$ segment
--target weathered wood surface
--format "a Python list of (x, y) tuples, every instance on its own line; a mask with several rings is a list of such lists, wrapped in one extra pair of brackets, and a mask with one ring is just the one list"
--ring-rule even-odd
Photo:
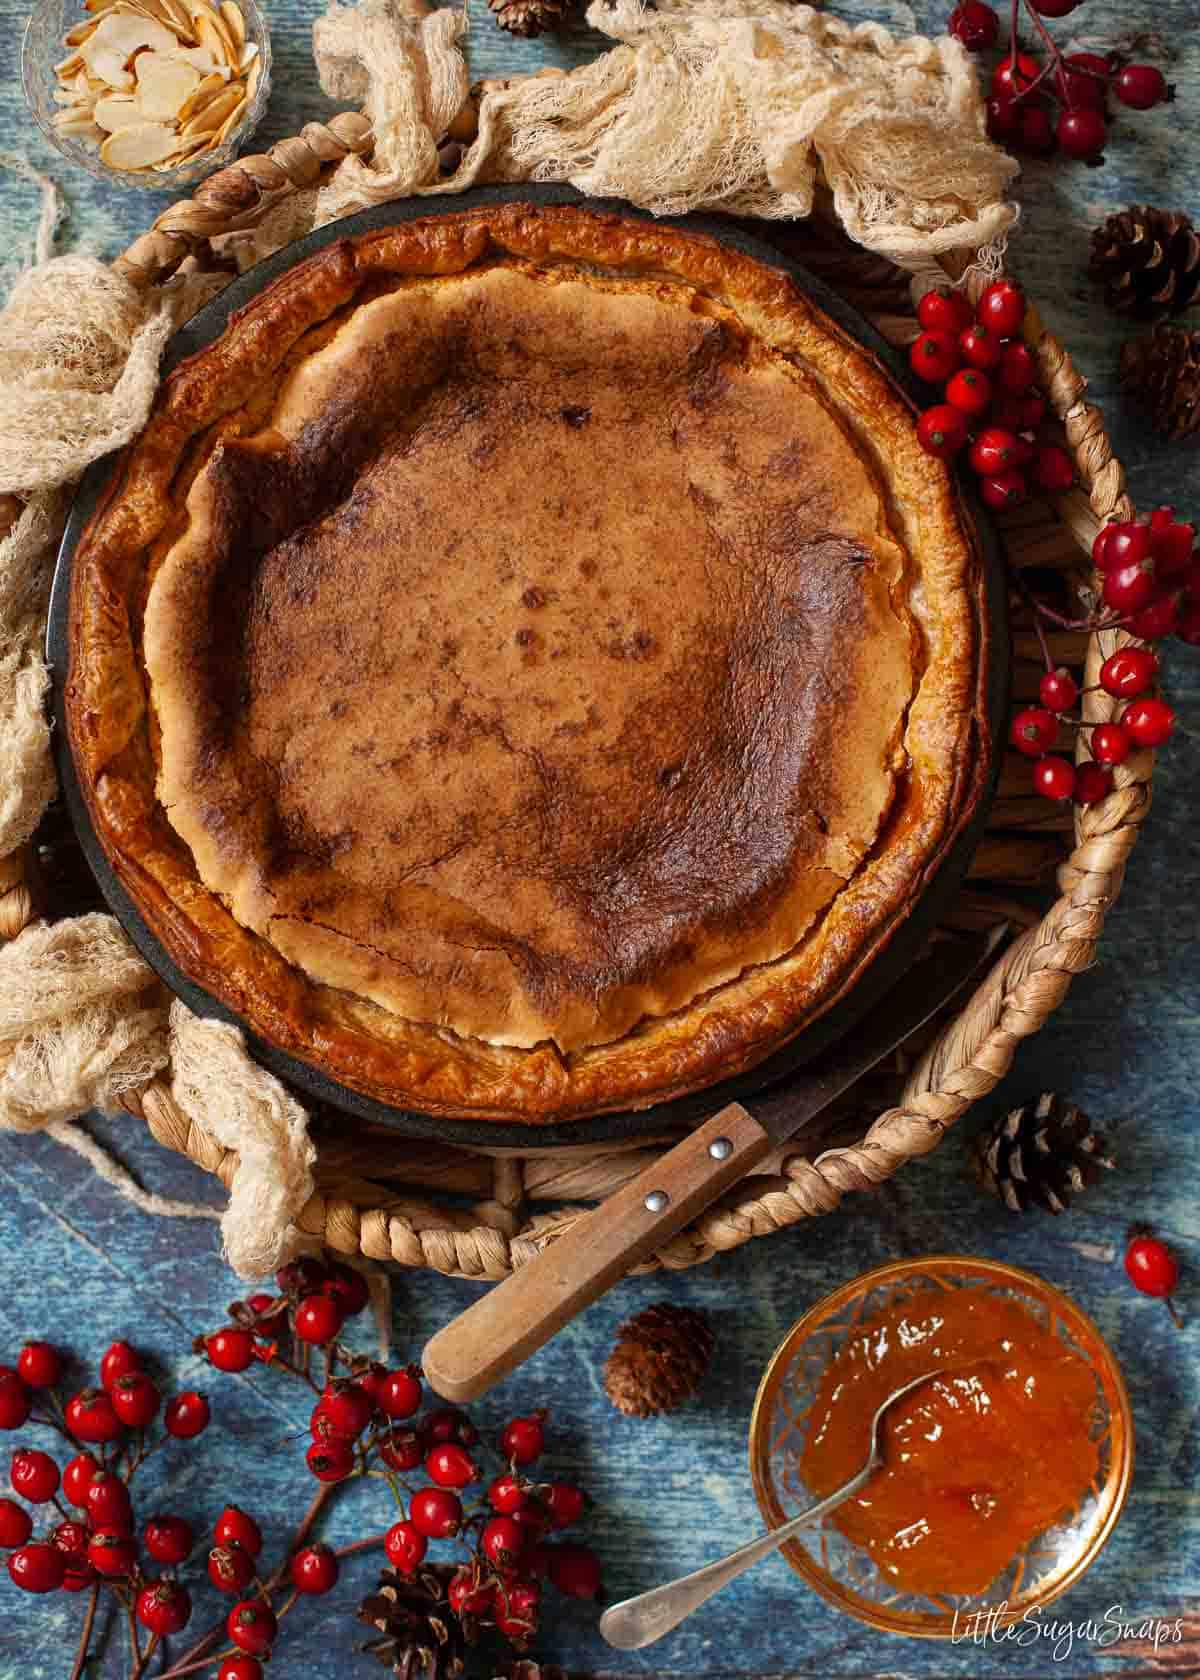
[[(482, 1406), (484, 1420), (545, 1402), (555, 1410), (553, 1469), (578, 1468), (599, 1502), (592, 1524), (616, 1596), (700, 1563), (756, 1527), (745, 1457), (746, 1424), (759, 1371), (789, 1324), (817, 1295), (891, 1255), (953, 1250), (997, 1255), (1046, 1274), (1091, 1312), (1125, 1364), (1138, 1424), (1137, 1471), (1128, 1511), (1104, 1558), (1052, 1614), (1080, 1622), (1119, 1604), (1130, 1619), (1175, 1614), (1200, 1597), (1200, 1217), (1195, 1189), (1200, 1171), (1200, 958), (1193, 939), (1200, 874), (1196, 813), (1200, 655), (1171, 653), (1170, 685), (1185, 725), (1156, 778), (1155, 808), (1106, 939), (1105, 960), (1027, 1050), (993, 1107), (1049, 1084), (1067, 1089), (1114, 1132), (1121, 1167), (1063, 1220), (1012, 1218), (984, 1199), (965, 1175), (965, 1136), (978, 1117), (877, 1195), (700, 1269), (630, 1282), (590, 1311)], [(170, 1357), (174, 1381), (202, 1383), (216, 1400), (220, 1420), (204, 1446), (148, 1466), (144, 1497), (211, 1521), (228, 1495), (261, 1512), (276, 1551), (307, 1494), (298, 1445), (281, 1445), (307, 1418), (301, 1394), (276, 1377), (209, 1377), (186, 1349), (234, 1293), (211, 1224), (155, 1221), (129, 1210), (75, 1158), (43, 1140), (0, 1139), (0, 1361), (34, 1331), (61, 1340), (92, 1360), (119, 1333)], [(1110, 208), (1147, 199), (1200, 213), (1200, 37), (1195, 0), (1088, 0), (1074, 18), (1080, 37), (1156, 28), (1175, 47), (1176, 106), (1119, 123), (1104, 168), (1032, 164), (1019, 185), (1025, 212), (1011, 258), (1093, 385), (1142, 506), (1165, 499), (1200, 513), (1200, 447), (1160, 445), (1119, 402), (1114, 376), (1123, 327), (1107, 315), (1083, 274), (1090, 226)], [(539, 1649), (572, 1668), (628, 1675), (863, 1677), (1024, 1677), (1152, 1674), (1149, 1660), (1079, 1642), (1060, 1661), (1041, 1643), (949, 1648), (879, 1637), (826, 1609), (776, 1559), (764, 1564), (657, 1649), (621, 1658), (598, 1642), (589, 1613), (553, 1607)], [(720, 1349), (701, 1401), (672, 1418), (644, 1424), (618, 1418), (603, 1396), (599, 1370), (621, 1317), (667, 1294), (712, 1312)], [(21, 97), (16, 59), (24, 6), (0, 0), (0, 147), (52, 172), (70, 199), (64, 240), (112, 255), (147, 225), (163, 201), (158, 195), (108, 189), (68, 167), (32, 130)], [(333, 1597), (290, 1618), (270, 1673), (277, 1680), (382, 1672), (350, 1651), (357, 1632), (344, 1617), (373, 1575), (361, 1559)], [(0, 1584), (0, 1680), (55, 1680), (66, 1673), (82, 1606), (78, 1599), (22, 1600)], [(275, 96), (259, 138), (270, 142), (331, 108), (315, 84), (307, 37), (319, 0), (274, 0)], [(1185, 1330), (1127, 1286), (1118, 1262), (1126, 1227), (1133, 1218), (1152, 1218), (1183, 1256)], [(477, 75), (583, 60), (599, 41), (583, 31), (565, 42), (521, 44), (499, 33), (475, 0), (470, 55)], [(175, 1196), (216, 1199), (216, 1184), (152, 1146), (131, 1120), (96, 1127), (146, 1183)], [(416, 1274), (398, 1280), (397, 1341), (412, 1349), (478, 1292), (469, 1284)], [(0, 172), (1, 259), (19, 260), (32, 245), (37, 203), (28, 185)], [(346, 1497), (327, 1532), (340, 1541), (384, 1525), (383, 1496), (358, 1492)], [(899, 31), (936, 28), (945, 10), (926, 1), (916, 6), (840, 6), (844, 15), (879, 17)], [(101, 1672), (124, 1675), (126, 1652), (118, 1643)], [(1200, 1676), (1200, 1649), (1172, 1672)], [(202, 1594), (198, 1614), (210, 1619), (215, 1594)]]

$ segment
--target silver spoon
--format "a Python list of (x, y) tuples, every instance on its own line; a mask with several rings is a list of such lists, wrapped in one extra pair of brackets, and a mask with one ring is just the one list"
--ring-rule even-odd
[(940, 1367), (906, 1383), (883, 1400), (872, 1418), (870, 1453), (862, 1469), (837, 1490), (780, 1527), (689, 1574), (614, 1605), (601, 1616), (598, 1631), (611, 1646), (624, 1650), (639, 1649), (656, 1641), (679, 1624), (729, 1582), (772, 1553), (803, 1528), (817, 1521), (860, 1489), (883, 1463), (881, 1424), (887, 1410), (915, 1389), (945, 1373)]

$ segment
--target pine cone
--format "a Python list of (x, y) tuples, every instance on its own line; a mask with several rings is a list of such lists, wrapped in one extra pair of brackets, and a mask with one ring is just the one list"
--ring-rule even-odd
[(570, 8), (571, 0), (487, 0), (498, 26), (519, 37), (534, 38), (545, 32), (559, 29), (565, 21)]
[(1008, 1113), (983, 1129), (974, 1142), (976, 1168), (981, 1183), (1015, 1212), (1024, 1212), (1035, 1202), (1056, 1215), (1069, 1207), (1071, 1195), (1080, 1192), (1099, 1177), (1102, 1170), (1111, 1170), (1116, 1163), (1105, 1154), (1105, 1139), (1092, 1131), (1090, 1120), (1076, 1105), (1049, 1091)]
[(463, 1673), (466, 1640), (461, 1622), (450, 1608), (445, 1590), (456, 1571), (451, 1565), (428, 1565), (408, 1576), (390, 1570), (382, 1573), (377, 1591), (363, 1599), (357, 1618), (378, 1631), (379, 1637), (366, 1642), (362, 1648), (403, 1680), (454, 1680)]
[(664, 1302), (649, 1307), (621, 1326), (615, 1347), (605, 1366), (605, 1390), (616, 1408), (629, 1416), (647, 1417), (675, 1409), (696, 1390), (707, 1369), (715, 1338), (704, 1313)]
[(1154, 428), (1166, 439), (1175, 440), (1200, 432), (1200, 331), (1164, 324), (1156, 327), (1144, 337), (1126, 343), (1121, 352), (1121, 378), (1132, 397), (1147, 409)]
[(1189, 217), (1181, 212), (1161, 210), (1151, 206), (1134, 206), (1111, 216), (1093, 232), (1089, 270), (1093, 278), (1104, 282), (1106, 303), (1115, 311), (1145, 321), (1157, 321), (1181, 313), (1200, 298), (1200, 239)]

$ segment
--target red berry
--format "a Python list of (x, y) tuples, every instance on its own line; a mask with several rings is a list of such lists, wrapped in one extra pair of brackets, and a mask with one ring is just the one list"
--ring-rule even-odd
[(120, 1477), (106, 1470), (98, 1469), (88, 1486), (85, 1507), (89, 1521), (95, 1530), (129, 1533), (132, 1525), (132, 1503), (127, 1485)]
[(1107, 136), (1107, 126), (1103, 115), (1099, 110), (1089, 107), (1065, 110), (1059, 117), (1056, 132), (1057, 143), (1068, 156), (1082, 161), (1093, 162), (1099, 161)]
[(1047, 672), (1042, 678), (1039, 687), (1039, 696), (1042, 706), (1051, 712), (1060, 714), (1070, 711), (1079, 697), (1078, 685), (1069, 671), (1063, 666)]
[(62, 1490), (67, 1500), (73, 1505), (82, 1509), (86, 1508), (88, 1487), (100, 1468), (97, 1462), (90, 1454), (82, 1453), (70, 1460), (63, 1471), (62, 1482)]
[(1060, 81), (1064, 104), (1073, 107), (1089, 107), (1103, 111), (1111, 78), (1110, 68), (1106, 59), (1096, 54), (1081, 52), (1068, 55)]
[(1125, 709), (1121, 718), (1121, 722), (1136, 745), (1143, 747), (1157, 747), (1164, 744), (1173, 732), (1176, 720), (1176, 713), (1164, 700), (1153, 698), (1142, 698), (1132, 701)]
[(403, 1473), (417, 1468), (423, 1460), (425, 1449), (422, 1437), (415, 1430), (390, 1430), (378, 1440), (378, 1452), (383, 1463), (393, 1470)]
[(1124, 67), (1115, 78), (1113, 89), (1118, 99), (1128, 107), (1138, 110), (1147, 110), (1173, 97), (1172, 91), (1161, 71), (1156, 66), (1132, 64)]
[(525, 1575), (531, 1577), (548, 1578), (554, 1547), (537, 1541), (527, 1547), (521, 1558), (521, 1568)]
[(989, 476), (1002, 473), (1017, 463), (1019, 441), (1013, 432), (999, 427), (988, 427), (980, 433), (972, 445), (969, 456), (969, 463), (974, 471), (981, 476)]
[(13, 1583), (21, 1590), (36, 1594), (45, 1594), (56, 1590), (62, 1586), (66, 1572), (66, 1561), (63, 1553), (47, 1541), (31, 1541), (11, 1553), (8, 1559), (8, 1570)]
[(380, 1399), (388, 1373), (382, 1365), (372, 1362), (364, 1368), (356, 1371), (354, 1379), (368, 1395), (376, 1409), (380, 1409)]
[(454, 1613), (460, 1616), (484, 1616), (493, 1605), (493, 1588), (491, 1583), (482, 1581), (479, 1577), (476, 1568), (464, 1565), (450, 1581), (447, 1590), (447, 1598)]
[(258, 1322), (251, 1326), (256, 1336), (274, 1340), (282, 1336), (286, 1329), (286, 1308), (276, 1297), (264, 1292), (257, 1292), (246, 1298), (245, 1307), (258, 1318)]
[(1044, 418), (1046, 410), (1046, 399), (1035, 392), (1023, 394), (1019, 400), (1020, 421), (1019, 430), (1036, 431)]
[(956, 335), (948, 331), (936, 330), (924, 330), (910, 348), (909, 359), (913, 372), (928, 383), (940, 384), (949, 379), (960, 364), (962, 359)]
[(1009, 96), (991, 95), (986, 102), (986, 126), (989, 137), (999, 143), (1014, 140), (1018, 131), (1019, 108)]
[(281, 1268), (276, 1274), (277, 1287), (283, 1294), (298, 1298), (320, 1293), (329, 1275), (325, 1266), (312, 1257), (302, 1256)]
[(1194, 524), (1171, 521), (1155, 524), (1157, 515), (1152, 515), (1150, 531), (1150, 551), (1155, 561), (1159, 576), (1165, 578), (1174, 578), (1188, 571), (1192, 562), (1196, 533)]
[(92, 1573), (86, 1552), (92, 1533), (86, 1523), (71, 1520), (67, 1520), (57, 1524), (51, 1532), (50, 1538), (53, 1545), (64, 1554), (68, 1574), (88, 1575)]
[(453, 1440), (464, 1446), (472, 1446), (478, 1439), (478, 1433), (465, 1414), (456, 1407), (438, 1408), (429, 1414), (421, 1423), (421, 1432), (428, 1444)]
[(1066, 451), (1057, 445), (1042, 445), (1037, 450), (1034, 466), (1034, 478), (1039, 487), (1051, 493), (1062, 493), (1070, 489), (1075, 481), (1074, 464)]
[(600, 1591), (601, 1575), (599, 1562), (594, 1552), (588, 1547), (573, 1543), (563, 1543), (550, 1548), (551, 1556), (549, 1578), (558, 1590), (569, 1596), (584, 1599), (594, 1599)]
[(979, 488), (981, 497), (987, 505), (997, 510), (1020, 505), (1027, 497), (1027, 484), (1022, 471), (1011, 469), (1002, 473), (992, 475), (981, 480)]
[(1080, 4), (1082, 0), (1034, 0), (1036, 11), (1045, 17), (1059, 18), (1069, 15)]
[(61, 1361), (57, 1350), (49, 1343), (41, 1341), (27, 1343), (20, 1351), (17, 1361), (17, 1374), (29, 1389), (36, 1390), (54, 1387), (59, 1380), (61, 1372)]
[(1175, 593), (1164, 593), (1127, 617), (1127, 624), (1130, 632), (1142, 640), (1149, 641), (1158, 639), (1169, 634), (1175, 629), (1180, 609), (1180, 596)]
[(113, 1408), (122, 1423), (131, 1428), (145, 1428), (152, 1422), (161, 1404), (161, 1396), (154, 1382), (143, 1372), (133, 1372), (119, 1377), (111, 1387), (110, 1396)]
[(254, 1359), (255, 1340), (251, 1331), (234, 1327), (227, 1327), (204, 1338), (204, 1350), (210, 1363), (216, 1368), (226, 1373), (239, 1373), (249, 1368)]
[(1038, 760), (1033, 769), (1033, 782), (1035, 790), (1039, 795), (1055, 801), (1064, 801), (1072, 797), (1075, 785), (1075, 767), (1067, 760), (1059, 756), (1049, 755)]
[(384, 1548), (389, 1561), (395, 1569), (405, 1574), (412, 1573), (424, 1559), (427, 1549), (427, 1538), (411, 1521), (401, 1520), (392, 1526), (385, 1535)]
[(970, 303), (962, 292), (954, 288), (934, 288), (923, 295), (917, 307), (918, 321), (923, 329), (949, 332), (957, 336), (972, 323), (973, 313)]
[(465, 1449), (456, 1443), (437, 1443), (430, 1451), (425, 1461), (425, 1470), (431, 1481), (441, 1487), (459, 1489), (478, 1479), (480, 1472)]
[(93, 1534), (88, 1546), (88, 1562), (100, 1574), (107, 1577), (123, 1577), (131, 1574), (137, 1566), (137, 1550), (134, 1540), (128, 1535), (115, 1533), (101, 1532)]
[(274, 1613), (266, 1603), (260, 1600), (245, 1600), (235, 1605), (229, 1613), (226, 1623), (227, 1636), (242, 1650), (252, 1655), (264, 1655), (269, 1651), (276, 1635), (278, 1623)]
[(410, 1417), (419, 1409), (422, 1398), (422, 1387), (414, 1367), (388, 1372), (379, 1389), (376, 1402), (379, 1408), (388, 1418), (403, 1419)]
[(1002, 279), (989, 285), (981, 294), (976, 307), (976, 316), (979, 323), (986, 326), (997, 338), (1011, 337), (1020, 331), (1026, 312), (1026, 300), (1022, 288), (1012, 280)]
[(138, 1372), (142, 1369), (140, 1357), (127, 1342), (119, 1340), (112, 1343), (101, 1359), (100, 1368), (101, 1386), (110, 1391), (118, 1378)]
[(32, 1532), (32, 1520), (28, 1512), (13, 1500), (8, 1498), (0, 1498), (0, 1548), (13, 1548), (23, 1545)]
[(339, 1573), (339, 1563), (332, 1549), (327, 1544), (317, 1543), (306, 1546), (292, 1556), (290, 1563), (290, 1573), (293, 1586), (300, 1593), (312, 1596), (322, 1595), (332, 1590), (337, 1581)]
[(1003, 349), (1000, 335), (994, 333), (985, 325), (977, 323), (961, 333), (959, 343), (965, 361), (974, 368), (987, 371), (999, 365)]
[(961, 411), (948, 404), (939, 404), (925, 411), (918, 419), (917, 434), (920, 445), (927, 453), (941, 459), (949, 458), (955, 454), (965, 445), (968, 435), (966, 420)]
[(1011, 54), (1006, 55), (993, 70), (991, 81), (992, 94), (1011, 99), (1030, 85), (1039, 73), (1041, 66), (1037, 60), (1025, 53), (1018, 53), (1015, 62)]
[(171, 1579), (147, 1583), (136, 1596), (136, 1615), (139, 1622), (155, 1635), (164, 1636), (180, 1632), (187, 1624), (191, 1615), (191, 1600), (186, 1588)]
[(330, 1265), (329, 1275), (321, 1291), (335, 1300), (341, 1309), (343, 1319), (355, 1316), (364, 1310), (370, 1299), (368, 1283), (363, 1274), (341, 1263)]
[(1140, 1292), (1158, 1298), (1166, 1298), (1173, 1294), (1178, 1284), (1179, 1271), (1177, 1262), (1168, 1246), (1158, 1238), (1142, 1235), (1134, 1238), (1128, 1246), (1124, 1262), (1127, 1275)]
[(1039, 105), (1025, 104), (1020, 107), (1016, 120), (1016, 145), (1018, 149), (1039, 156), (1048, 156), (1056, 149), (1055, 130), (1045, 109)]
[(117, 1439), (122, 1431), (122, 1425), (108, 1394), (102, 1390), (84, 1390), (72, 1398), (66, 1407), (65, 1418), (67, 1428), (77, 1439), (90, 1443), (104, 1443)]
[(512, 1516), (495, 1516), (485, 1525), (480, 1538), (480, 1551), (498, 1569), (516, 1568), (525, 1545), (526, 1537), (521, 1525)]
[(223, 1661), (217, 1673), (217, 1680), (263, 1680), (263, 1669), (257, 1659), (249, 1655), (241, 1654), (228, 1657)]
[(1090, 744), (1093, 756), (1097, 763), (1103, 766), (1114, 766), (1123, 763), (1132, 749), (1132, 741), (1127, 729), (1121, 723), (1106, 723), (1097, 725), (1092, 731)]
[(192, 1527), (183, 1519), (174, 1515), (153, 1516), (146, 1524), (143, 1536), (143, 1544), (147, 1554), (157, 1562), (167, 1565), (178, 1565), (183, 1563), (191, 1552), (194, 1541)]
[(168, 1433), (177, 1439), (190, 1439), (200, 1434), (208, 1426), (211, 1414), (208, 1402), (205, 1396), (194, 1391), (185, 1391), (175, 1396), (168, 1402), (164, 1415), (164, 1425)]
[(948, 29), (968, 51), (982, 51), (991, 48), (997, 39), (999, 28), (998, 14), (982, 0), (963, 0), (951, 11), (948, 22)]
[(1112, 789), (1112, 772), (1094, 763), (1085, 763), (1076, 767), (1076, 777), (1073, 797), (1076, 804), (1083, 806), (1090, 806), (1105, 798)]
[(14, 1429), (22, 1427), (27, 1420), (32, 1409), (32, 1395), (24, 1383), (11, 1367), (0, 1367), (0, 1429)]
[(1126, 647), (1110, 655), (1101, 666), (1099, 674), (1100, 685), (1112, 696), (1131, 699), (1139, 696), (1155, 682), (1159, 668), (1159, 659), (1151, 649)]
[(981, 416), (990, 404), (992, 392), (991, 382), (985, 373), (975, 368), (963, 368), (953, 375), (946, 387), (946, 397), (948, 402), (968, 416)]
[(531, 1464), (539, 1457), (544, 1447), (544, 1414), (533, 1414), (511, 1420), (502, 1433), (500, 1445), (502, 1454), (511, 1461), (521, 1465)]
[(31, 1504), (48, 1503), (58, 1491), (60, 1480), (59, 1467), (48, 1454), (34, 1449), (20, 1449), (12, 1457), (10, 1468), (10, 1481), (14, 1492)]
[(461, 1502), (455, 1494), (445, 1488), (423, 1488), (415, 1494), (410, 1502), (409, 1519), (421, 1534), (433, 1539), (451, 1538), (458, 1533), (462, 1525), (463, 1513)]
[(261, 1531), (256, 1521), (243, 1510), (235, 1505), (227, 1505), (214, 1526), (214, 1540), (219, 1547), (234, 1544), (239, 1546), (252, 1557), (257, 1557), (261, 1551), (263, 1543)]
[(507, 1473), (493, 1479), (488, 1491), (488, 1499), (494, 1510), (501, 1514), (512, 1515), (527, 1503), (529, 1496), (522, 1484), (516, 1476)]
[(317, 1434), (315, 1423), (317, 1412), (321, 1413), (333, 1434), (345, 1439), (355, 1439), (368, 1428), (376, 1408), (367, 1392), (356, 1381), (336, 1385), (324, 1395), (314, 1410), (313, 1434)]
[(495, 1593), (495, 1628), (514, 1645), (522, 1646), (536, 1628), (541, 1589), (534, 1580), (523, 1580), (499, 1585)]
[[(1123, 612), (1136, 611), (1150, 603), (1159, 591), (1154, 561), (1148, 558), (1138, 563), (1110, 565), (1105, 573), (1102, 595), (1106, 605)], [(1110, 540), (1110, 553), (1114, 543)]]
[(1108, 552), (1110, 536), (1115, 527), (1106, 524), (1100, 528), (1093, 542), (1092, 549), (1092, 557), (1094, 566), (1100, 570), (1106, 570), (1109, 563), (1109, 556)]
[(312, 1295), (303, 1299), (295, 1309), (294, 1328), (297, 1337), (310, 1344), (323, 1345), (333, 1340), (342, 1329), (343, 1315), (340, 1305), (334, 1298), (324, 1295)]
[(1107, 527), (1108, 537), (1105, 547), (1105, 570), (1111, 570), (1122, 566), (1140, 564), (1150, 557), (1151, 545), (1151, 528), (1147, 522), (1139, 520), (1114, 524)]
[(1191, 646), (1200, 646), (1200, 600), (1190, 599), (1174, 628), (1179, 639)]
[(351, 1444), (338, 1438), (323, 1442), (314, 1442), (306, 1454), (306, 1462), (311, 1473), (319, 1480), (332, 1483), (345, 1479), (355, 1469), (355, 1456)]
[(1017, 341), (1005, 345), (1000, 362), (998, 379), (1006, 391), (1021, 394), (1035, 382), (1037, 375), (1036, 363), (1030, 349), (1022, 342)]
[(253, 1557), (236, 1544), (217, 1544), (208, 1552), (207, 1569), (209, 1580), (219, 1591), (232, 1594), (244, 1592), (256, 1575), (256, 1569)]
[(512, 1518), (518, 1525), (524, 1534), (526, 1547), (535, 1544), (541, 1540), (550, 1526), (550, 1516), (544, 1505), (535, 1498), (531, 1498), (512, 1514)]

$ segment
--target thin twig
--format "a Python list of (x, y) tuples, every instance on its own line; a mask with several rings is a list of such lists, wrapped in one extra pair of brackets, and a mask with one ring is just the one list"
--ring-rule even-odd
[(89, 1655), (89, 1647), (97, 1611), (101, 1583), (97, 1580), (93, 1585), (89, 1599), (75, 1660), (69, 1680), (80, 1680)]
[(385, 1544), (387, 1536), (386, 1532), (381, 1532), (334, 1550), (334, 1555), (338, 1560), (372, 1549), (381, 1547)]
[(191, 1661), (177, 1665), (159, 1675), (156, 1680), (180, 1680), (180, 1677), (200, 1671), (214, 1663), (222, 1661), (227, 1657), (239, 1655), (235, 1647), (231, 1647), (226, 1651), (212, 1652)]
[(152, 1634), (144, 1654), (139, 1656), (130, 1680), (140, 1680), (146, 1669), (160, 1641), (160, 1636), (157, 1632)]

